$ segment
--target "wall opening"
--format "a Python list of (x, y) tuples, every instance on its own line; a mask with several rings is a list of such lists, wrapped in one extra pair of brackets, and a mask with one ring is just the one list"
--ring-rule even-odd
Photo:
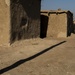
[(48, 22), (48, 16), (42, 15), (41, 14), (41, 18), (40, 31), (40, 38), (45, 38), (47, 34)]

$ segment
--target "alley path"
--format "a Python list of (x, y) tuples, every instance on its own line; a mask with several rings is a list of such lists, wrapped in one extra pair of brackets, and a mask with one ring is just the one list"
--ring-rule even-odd
[(72, 34), (72, 36), (68, 38), (60, 39), (37, 39), (22, 41), (20, 43), (18, 42), (14, 43), (11, 47), (1, 47), (0, 50), (0, 74), (3, 75), (75, 75), (75, 35)]

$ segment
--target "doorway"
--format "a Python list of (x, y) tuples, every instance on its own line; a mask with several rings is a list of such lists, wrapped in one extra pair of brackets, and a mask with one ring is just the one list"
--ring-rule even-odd
[(40, 31), (40, 38), (45, 38), (47, 34), (48, 22), (48, 16), (42, 15), (41, 14), (41, 18)]

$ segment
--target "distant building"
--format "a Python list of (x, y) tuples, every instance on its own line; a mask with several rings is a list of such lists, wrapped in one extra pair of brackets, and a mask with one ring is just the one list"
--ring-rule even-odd
[(17, 40), (27, 39), (32, 38), (36, 38), (40, 36), (40, 12), (41, 4), (41, 0), (0, 0), (0, 45), (5, 45), (10, 44)]
[[(41, 15), (46, 16), (48, 17), (48, 25), (46, 25), (47, 26), (47, 31), (46, 32), (47, 34), (46, 34), (47, 37), (67, 37), (70, 36), (73, 31), (73, 14), (70, 11), (64, 11), (64, 10), (49, 10), (49, 11), (41, 11)], [(45, 24), (45, 23), (42, 23)], [(43, 34), (43, 31), (42, 31)], [(41, 17), (42, 17), (42, 16)], [(44, 22), (44, 21), (43, 21)], [(43, 26), (43, 25), (42, 25)], [(42, 30), (43, 30), (43, 29)]]

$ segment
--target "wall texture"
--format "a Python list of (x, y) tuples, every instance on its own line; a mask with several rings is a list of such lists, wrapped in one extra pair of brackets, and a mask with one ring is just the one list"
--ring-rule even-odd
[[(0, 0), (0, 45), (8, 45), (10, 41), (10, 9), (9, 0)], [(8, 1), (8, 2), (7, 3), (7, 1)]]
[(66, 13), (58, 14), (54, 13), (56, 14), (50, 14), (49, 16), (49, 20), (47, 33), (47, 37), (67, 37), (67, 14)]
[(40, 35), (40, 7), (41, 3), (40, 0), (11, 0), (11, 6), (10, 4), (11, 8), (11, 43), (16, 40), (26, 39), (39, 37)]
[(10, 44), (17, 40), (27, 39), (32, 38), (36, 38), (40, 36), (40, 10), (41, 0), (0, 0), (0, 45), (5, 45)]

